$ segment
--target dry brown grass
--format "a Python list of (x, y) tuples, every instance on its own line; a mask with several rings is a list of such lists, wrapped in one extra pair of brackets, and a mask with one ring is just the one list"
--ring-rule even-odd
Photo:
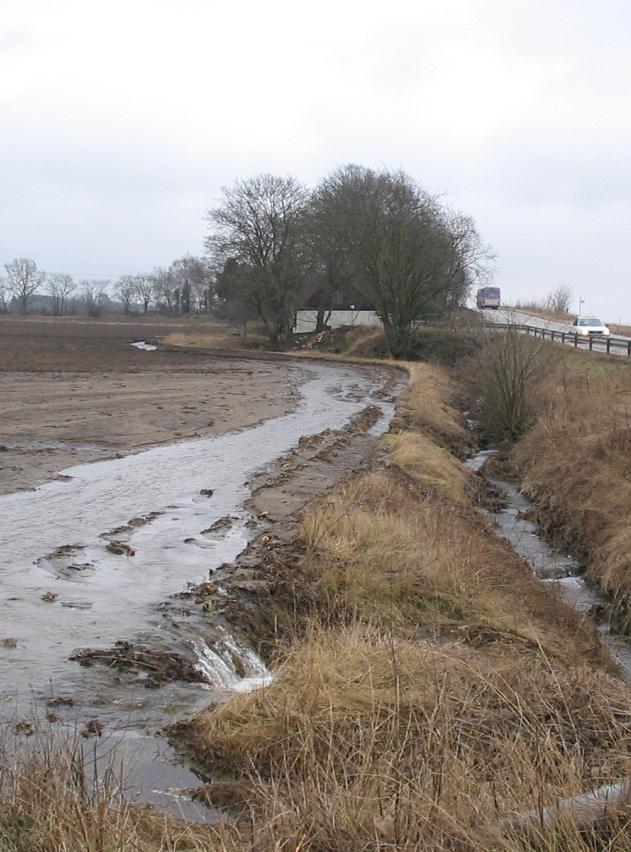
[[(309, 622), (279, 656), (277, 679), (263, 691), (237, 697), (196, 717), (185, 732), (203, 761), (235, 779), (243, 806), (253, 814), (254, 846), (262, 850), (475, 849), (532, 849), (532, 840), (498, 832), (501, 819), (627, 776), (631, 771), (631, 692), (614, 675), (592, 625), (556, 598), (482, 521), (467, 498), (467, 475), (440, 443), (462, 428), (449, 404), (450, 383), (431, 368), (418, 367), (397, 423), (423, 424), (436, 439), (411, 431), (388, 437), (380, 466), (346, 483), (307, 512), (303, 525), (303, 556), (291, 563), (291, 578), (306, 581), (318, 603)], [(544, 850), (597, 848), (571, 824), (539, 833), (535, 847)], [(621, 849), (629, 836), (624, 823), (601, 828), (608, 839), (618, 830)], [(208, 789), (208, 797), (226, 794), (224, 782)]]
[(513, 456), (523, 476), (525, 489), (542, 507), (551, 532), (586, 556), (591, 577), (614, 596), (617, 610), (623, 615), (631, 600), (631, 529), (628, 516), (631, 509), (631, 373), (626, 369), (613, 369), (591, 371), (562, 368), (550, 374), (539, 389), (540, 407), (537, 423), (515, 448)]
[[(301, 570), (323, 601), (328, 623), (333, 615), (344, 620), (352, 618), (409, 634), (460, 636), (474, 643), (516, 645), (526, 653), (543, 649), (547, 655), (574, 661), (585, 654), (600, 658), (599, 645), (592, 629), (581, 623), (581, 618), (534, 578), (529, 570), (502, 541), (489, 533), (477, 515), (464, 505), (464, 493), (455, 502), (450, 497), (451, 483), (428, 486), (387, 468), (354, 479), (306, 514), (303, 527), (307, 551)], [(424, 461), (420, 456), (415, 465), (422, 472)]]
[(408, 386), (399, 396), (397, 401), (396, 414), (392, 427), (392, 432), (409, 432), (421, 434), (450, 449), (460, 451), (467, 445), (469, 437), (464, 425), (463, 419), (453, 405), (455, 386), (444, 369), (432, 364), (406, 362), (406, 368), (410, 376)]
[[(406, 640), (368, 628), (356, 626), (335, 633), (315, 628), (286, 658), (275, 682), (263, 692), (234, 699), (194, 721), (196, 740), (204, 744), (207, 761), (231, 768), (250, 779), (249, 803), (256, 811), (256, 846), (263, 849), (308, 849), (329, 850), (447, 848), (473, 849), (520, 848), (516, 840), (496, 836), (499, 819), (627, 775), (631, 770), (631, 717), (626, 686), (589, 668), (567, 669), (536, 655), (524, 659), (516, 649), (495, 656), (455, 641), (438, 644)], [(536, 848), (582, 848), (575, 833), (576, 845), (543, 844)]]
[(609, 327), (612, 334), (616, 335), (627, 336), (631, 336), (631, 326), (627, 325), (622, 325), (614, 323), (607, 323)]
[(523, 301), (516, 301), (514, 305), (505, 306), (508, 311), (513, 308), (517, 311), (524, 312), (545, 319), (560, 321), (568, 320), (568, 323), (574, 319), (575, 314), (558, 311), (547, 308), (544, 304), (535, 300), (527, 300)]
[(225, 329), (221, 329), (222, 334), (217, 332), (207, 333), (183, 333), (177, 332), (169, 334), (163, 338), (162, 343), (171, 346), (186, 347), (198, 349), (233, 349), (242, 347), (244, 342), (240, 335), (225, 333)]
[(114, 752), (108, 759), (101, 758), (97, 782), (79, 742), (70, 738), (57, 738), (50, 734), (31, 741), (4, 742), (0, 747), (0, 849), (4, 852), (130, 852), (201, 852), (205, 850), (228, 852), (237, 848), (234, 844), (236, 832), (228, 826), (217, 828), (193, 825), (166, 816), (147, 806), (134, 805), (124, 798), (122, 781)]

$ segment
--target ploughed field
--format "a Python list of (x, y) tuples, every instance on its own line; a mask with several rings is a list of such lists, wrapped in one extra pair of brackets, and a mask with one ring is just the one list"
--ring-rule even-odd
[[(25, 319), (10, 317), (0, 319), (0, 494), (35, 486), (69, 465), (125, 454), (140, 448), (184, 438), (215, 435), (246, 427), (290, 411), (297, 402), (296, 388), (301, 374), (285, 362), (194, 354), (162, 347), (150, 352), (133, 346), (134, 341), (156, 341), (173, 332), (186, 335), (199, 331), (200, 323), (163, 320), (158, 322), (61, 319)], [(217, 324), (210, 339), (223, 348), (232, 341), (226, 328)]]

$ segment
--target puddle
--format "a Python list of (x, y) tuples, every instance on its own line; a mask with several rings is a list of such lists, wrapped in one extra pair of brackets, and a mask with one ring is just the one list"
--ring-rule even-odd
[(252, 517), (245, 507), (253, 476), (296, 446), (300, 438), (342, 428), (368, 405), (379, 405), (382, 415), (369, 432), (375, 436), (386, 430), (394, 409), (392, 401), (377, 398), (389, 372), (371, 368), (300, 364), (307, 378), (300, 386), (301, 401), (295, 411), (243, 431), (173, 443), (115, 459), (74, 466), (34, 490), (0, 495), (0, 721), (8, 726), (34, 712), (42, 718), (52, 697), (71, 697), (71, 705), (60, 707), (61, 724), (79, 725), (89, 717), (104, 720), (107, 733), (123, 743), (126, 761), (128, 744), (146, 756), (157, 747), (162, 757), (150, 758), (145, 777), (131, 786), (147, 801), (155, 801), (173, 811), (175, 799), (166, 789), (184, 787), (163, 766), (168, 747), (154, 732), (185, 714), (194, 713), (228, 692), (262, 688), (272, 677), (252, 649), (225, 633), (211, 648), (201, 637), (186, 639), (199, 674), (199, 683), (169, 683), (159, 689), (146, 689), (120, 671), (97, 665), (85, 668), (69, 660), (76, 648), (109, 649), (118, 641), (159, 636), (167, 644), (175, 626), (160, 609), (160, 603), (194, 583), (202, 582), (221, 564), (234, 561), (252, 538)]
[[(536, 576), (544, 582), (553, 584), (567, 602), (581, 612), (590, 615), (595, 609), (607, 604), (607, 599), (583, 578), (581, 566), (572, 556), (561, 553), (550, 546), (541, 536), (538, 528), (527, 516), (532, 506), (531, 502), (520, 492), (515, 483), (488, 477), (489, 482), (497, 489), (505, 494), (506, 502), (503, 508), (496, 512), (484, 511), (485, 515), (493, 522), (501, 536), (508, 540), (517, 554), (528, 562)], [(631, 683), (631, 641), (626, 637), (615, 633), (607, 623), (598, 623), (598, 629), (613, 655), (621, 666), (624, 679)], [(479, 471), (487, 460), (498, 453), (495, 449), (486, 449), (471, 457), (464, 465), (472, 470)]]
[(130, 344), (132, 346), (140, 350), (145, 351), (155, 351), (158, 349), (157, 345), (151, 344), (144, 341), (138, 341)]

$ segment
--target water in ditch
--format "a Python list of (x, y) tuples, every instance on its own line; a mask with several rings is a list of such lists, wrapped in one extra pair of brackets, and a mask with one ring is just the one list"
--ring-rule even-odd
[[(196, 779), (185, 767), (174, 765), (167, 744), (154, 732), (171, 720), (200, 708), (232, 691), (262, 687), (271, 676), (252, 649), (227, 634), (212, 648), (199, 636), (188, 640), (205, 683), (168, 684), (159, 690), (131, 689), (109, 669), (81, 667), (68, 659), (77, 647), (109, 648), (115, 641), (163, 632), (160, 602), (205, 578), (220, 565), (235, 559), (252, 536), (246, 504), (249, 478), (297, 445), (300, 438), (342, 428), (367, 405), (379, 405), (383, 415), (371, 432), (376, 435), (387, 428), (394, 403), (382, 395), (387, 373), (378, 369), (305, 364), (300, 403), (295, 411), (242, 431), (172, 443), (116, 459), (70, 467), (54, 480), (35, 489), (0, 496), (0, 719), (7, 728), (26, 715), (44, 717), (53, 702), (70, 698), (73, 707), (56, 706), (70, 729), (95, 716), (106, 721), (107, 735), (98, 741), (102, 754), (122, 740), (132, 789), (142, 791), (142, 798), (163, 805), (166, 797), (188, 818), (195, 818), (190, 803), (180, 804), (170, 790), (195, 785)], [(208, 532), (215, 522), (229, 515), (233, 520), (231, 528)]]
[[(521, 493), (515, 483), (487, 476), (489, 482), (505, 496), (503, 507), (496, 511), (485, 511), (486, 516), (493, 522), (499, 534), (509, 541), (514, 550), (529, 564), (537, 577), (559, 590), (566, 601), (589, 618), (593, 612), (606, 608), (607, 600), (584, 579), (581, 564), (570, 555), (564, 554), (553, 548), (543, 539), (536, 524), (529, 518), (533, 504)], [(598, 629), (620, 667), (624, 679), (631, 683), (631, 642), (628, 638), (618, 634), (606, 622), (598, 622)], [(468, 468), (475, 471), (480, 470), (488, 459), (496, 455), (497, 451), (491, 448), (479, 452), (465, 463)]]

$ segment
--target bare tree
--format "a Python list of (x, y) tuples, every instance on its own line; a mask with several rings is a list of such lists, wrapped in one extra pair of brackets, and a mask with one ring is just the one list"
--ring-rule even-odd
[(302, 284), (302, 257), (301, 236), (308, 197), (304, 188), (290, 176), (285, 178), (264, 174), (242, 181), (238, 181), (230, 188), (223, 188), (222, 205), (209, 211), (208, 220), (212, 229), (205, 243), (216, 270), (222, 270), (229, 259), (241, 264), (243, 293), (265, 325), (270, 340), (275, 343), (289, 332), (296, 299)]
[(153, 273), (155, 298), (159, 308), (166, 311), (170, 314), (179, 311), (179, 291), (177, 278), (172, 268), (156, 267)]
[(24, 316), (27, 312), (29, 300), (45, 280), (45, 273), (39, 270), (35, 261), (27, 258), (16, 258), (9, 264), (4, 265), (8, 276), (7, 286), (10, 293), (19, 301), (20, 311)]
[(566, 314), (570, 312), (573, 299), (573, 293), (572, 288), (567, 285), (560, 285), (548, 295), (546, 299), (546, 308), (553, 311)]
[(475, 390), (477, 411), (487, 433), (499, 439), (513, 441), (526, 431), (532, 423), (535, 410), (533, 396), (542, 376), (549, 367), (548, 351), (543, 340), (534, 340), (515, 329), (510, 329), (503, 334), (492, 333), (486, 346), (473, 365), (472, 382)]
[(182, 313), (189, 313), (196, 310), (208, 313), (214, 294), (214, 280), (211, 268), (207, 261), (201, 258), (187, 255), (174, 261), (169, 269), (176, 287), (176, 294), (179, 298), (180, 309)]
[(365, 297), (357, 288), (357, 273), (349, 248), (348, 233), (352, 226), (353, 213), (351, 199), (341, 190), (336, 181), (324, 180), (310, 198), (305, 235), (307, 255), (307, 273), (305, 281), (305, 295), (307, 304), (316, 308), (316, 331), (321, 331), (327, 326), (334, 304), (344, 305), (361, 304)]
[(65, 316), (67, 309), (69, 299), (76, 288), (76, 284), (70, 274), (56, 274), (47, 277), (46, 283), (48, 291), (52, 299), (53, 312), (55, 316)]
[(250, 274), (249, 269), (235, 260), (228, 260), (223, 269), (217, 274), (216, 293), (220, 300), (219, 315), (224, 318), (241, 327), (243, 336), (247, 338), (248, 322), (258, 316), (256, 309), (249, 298)]
[(465, 301), (470, 288), (480, 275), (488, 257), (471, 219), (448, 209), (402, 172), (374, 171), (350, 164), (338, 170), (323, 182), (319, 191), (328, 195), (330, 207), (337, 209), (338, 233), (343, 234), (347, 254), (353, 265), (356, 291), (360, 293), (360, 301), (371, 302), (383, 323), (387, 345), (391, 356), (400, 357), (409, 354), (415, 332), (414, 321), (423, 317), (441, 315)]
[(9, 308), (9, 290), (7, 282), (5, 278), (0, 278), (0, 313), (7, 313)]
[(136, 274), (134, 278), (135, 291), (143, 305), (143, 312), (147, 313), (155, 294), (155, 280), (153, 275), (145, 274)]
[(128, 316), (131, 312), (132, 306), (137, 293), (135, 278), (133, 275), (125, 275), (120, 277), (116, 283), (115, 288), (123, 306), (124, 313)]
[(85, 307), (86, 313), (90, 316), (95, 317), (99, 317), (107, 300), (107, 289), (109, 282), (108, 280), (82, 280), (79, 285), (81, 297)]

